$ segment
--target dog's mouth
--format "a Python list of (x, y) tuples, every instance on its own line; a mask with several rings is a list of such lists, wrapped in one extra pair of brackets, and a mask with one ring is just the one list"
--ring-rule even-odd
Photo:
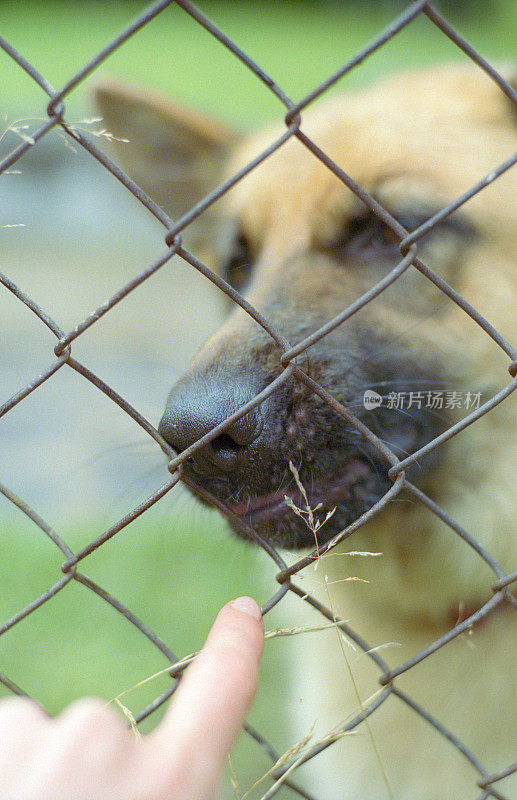
[(291, 516), (297, 509), (306, 514), (309, 510), (327, 513), (335, 508), (337, 504), (351, 499), (353, 495), (365, 490), (371, 490), (373, 482), (372, 467), (357, 457), (349, 461), (337, 472), (314, 481), (308, 486), (303, 486), (294, 467), (290, 467), (298, 480), (293, 480), (293, 485), (233, 504), (228, 504), (228, 508), (237, 516), (243, 518), (252, 525), (268, 523), (283, 516)]
[[(382, 497), (392, 484), (387, 475), (388, 465), (384, 466), (360, 457), (352, 457), (331, 473), (317, 477), (304, 470), (301, 479), (296, 470), (291, 480), (279, 489), (233, 503), (225, 502), (229, 510), (266, 540), (281, 547), (292, 549), (314, 547), (316, 541), (322, 545), (363, 514)], [(229, 522), (235, 533), (244, 538), (249, 537), (230, 516)]]
[[(228, 509), (228, 514), (219, 506), (234, 532), (240, 537), (249, 540), (253, 538), (248, 531), (250, 527), (263, 539), (273, 545), (289, 549), (313, 548), (316, 542), (323, 545), (357, 520), (383, 498), (393, 484), (387, 473), (391, 464), (368, 442), (354, 440), (354, 435), (346, 428), (336, 427), (325, 441), (312, 442), (302, 451), (287, 451), (281, 461), (275, 449), (272, 456), (265, 446), (261, 451), (259, 437), (256, 452), (251, 445), (247, 458), (231, 476), (202, 473), (190, 460), (185, 463), (185, 470), (199, 487), (203, 487)], [(367, 420), (374, 432), (385, 440), (394, 454), (401, 457), (416, 450), (432, 438), (434, 424), (424, 415), (382, 414), (378, 412)], [(408, 471), (420, 481), (432, 464), (433, 456), (426, 456)], [(282, 444), (275, 441), (273, 446), (280, 451)], [(299, 471), (293, 463), (297, 460)]]
[[(247, 538), (247, 534), (231, 516), (235, 515), (268, 542), (291, 549), (314, 547), (316, 538), (319, 545), (326, 543), (368, 511), (389, 491), (393, 484), (388, 475), (390, 465), (372, 445), (362, 441), (360, 447), (350, 446), (350, 438), (348, 445), (340, 446), (337, 440), (332, 448), (321, 448), (316, 454), (319, 458), (302, 457), (299, 473), (291, 463), (282, 480), (273, 489), (263, 484), (262, 492), (256, 484), (255, 491), (240, 495), (237, 501), (228, 496), (225, 503), (232, 514), (227, 520), (236, 533)], [(427, 417), (418, 414), (413, 417), (378, 413), (367, 421), (389, 444), (395, 455), (402, 457), (413, 452), (432, 438), (434, 426)], [(418, 465), (408, 470), (419, 482), (433, 464), (433, 455), (419, 459)]]

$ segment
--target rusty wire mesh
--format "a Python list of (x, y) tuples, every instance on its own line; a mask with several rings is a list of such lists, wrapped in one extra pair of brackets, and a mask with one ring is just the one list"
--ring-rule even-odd
[[(404, 488), (476, 552), (494, 573), (493, 596), (486, 604), (405, 663), (392, 668), (349, 625), (339, 622), (340, 629), (377, 665), (382, 692), (346, 727), (352, 731), (393, 694), (428, 722), (469, 760), (479, 775), (480, 800), (490, 797), (509, 799), (497, 783), (517, 770), (516, 764), (491, 775), (478, 758), (434, 717), (398, 688), (395, 679), (506, 602), (517, 605), (509, 587), (517, 580), (517, 572), (507, 575), (487, 551), (417, 487), (407, 480), (404, 469), (497, 406), (517, 387), (517, 352), (469, 303), (419, 259), (416, 248), (420, 238), (513, 166), (517, 156), (495, 165), (489, 175), (410, 233), (301, 130), (301, 112), (325, 91), (422, 14), (484, 71), (513, 103), (517, 102), (515, 91), (488, 62), (443, 19), (427, 0), (416, 0), (366, 47), (299, 102), (293, 102), (267, 73), (187, 0), (174, 2), (238, 58), (285, 106), (285, 132), (256, 158), (194, 206), (179, 221), (174, 221), (83, 133), (67, 124), (65, 102), (70, 93), (131, 36), (164, 11), (174, 0), (162, 0), (149, 6), (138, 18), (57, 91), (9, 42), (0, 37), (0, 46), (41, 88), (49, 99), (46, 109), (48, 118), (30, 137), (26, 137), (0, 164), (0, 172), (6, 172), (31, 148), (56, 127), (99, 162), (149, 210), (164, 227), (166, 248), (164, 254), (127, 283), (106, 302), (69, 331), (62, 330), (43, 308), (5, 275), (0, 273), (0, 283), (48, 327), (57, 340), (49, 367), (0, 405), (0, 416), (5, 415), (64, 367), (76, 371), (122, 409), (153, 439), (169, 460), (170, 473), (156, 492), (76, 553), (26, 502), (0, 483), (0, 492), (24, 514), (32, 520), (63, 554), (62, 576), (42, 594), (0, 626), (2, 635), (60, 592), (72, 581), (79, 582), (112, 606), (157, 647), (172, 664), (170, 687), (136, 715), (137, 723), (149, 716), (172, 696), (185, 663), (176, 668), (177, 659), (171, 649), (125, 606), (80, 571), (80, 566), (87, 557), (171, 491), (182, 480), (241, 527), (278, 566), (278, 590), (262, 605), (265, 614), (290, 593), (299, 597), (333, 623), (333, 613), (292, 581), (298, 573), (374, 516)], [(396, 234), (402, 259), (390, 275), (328, 323), (294, 347), (235, 290), (183, 246), (181, 233), (236, 183), (292, 138), (296, 138)], [(72, 343), (145, 280), (176, 256), (181, 257), (245, 310), (272, 338), (282, 353), (280, 376), (250, 402), (182, 453), (176, 454), (151, 423), (112, 388), (72, 356)], [(511, 380), (501, 391), (429, 444), (402, 460), (296, 362), (296, 357), (348, 318), (390, 284), (411, 264), (477, 323), (508, 356)], [(394, 486), (371, 508), (341, 534), (288, 567), (280, 554), (218, 500), (196, 486), (182, 471), (182, 462), (262, 401), (293, 376), (330, 405), (332, 409), (358, 431), (381, 453), (391, 466), (389, 474)], [(273, 762), (278, 758), (272, 746), (247, 724), (246, 731), (260, 743)], [(0, 681), (13, 693), (26, 694), (10, 677), (0, 674)], [(323, 746), (310, 747), (302, 762), (314, 758)], [(287, 779), (286, 784), (303, 797), (310, 796)], [(288, 767), (278, 766), (271, 777), (278, 778)], [(263, 797), (277, 793), (275, 788)]]

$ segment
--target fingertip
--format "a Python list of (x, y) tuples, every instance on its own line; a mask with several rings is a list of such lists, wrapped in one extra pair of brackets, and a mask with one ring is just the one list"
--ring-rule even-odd
[(237, 647), (243, 655), (252, 653), (260, 660), (263, 652), (265, 631), (260, 607), (252, 597), (246, 596), (241, 596), (227, 603), (220, 611), (213, 629), (216, 636), (220, 635), (222, 631), (226, 630), (225, 636), (229, 637), (227, 641), (233, 641), (233, 645)]
[(238, 611), (249, 615), (258, 621), (262, 621), (262, 613), (259, 605), (251, 596), (240, 596), (229, 603), (230, 607)]

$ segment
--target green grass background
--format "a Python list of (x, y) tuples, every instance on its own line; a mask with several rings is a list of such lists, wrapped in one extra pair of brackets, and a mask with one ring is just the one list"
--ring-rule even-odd
[[(181, 656), (200, 646), (219, 605), (240, 593), (249, 593), (264, 601), (275, 590), (274, 568), (261, 554), (229, 537), (218, 517), (202, 510), (165, 524), (163, 507), (150, 511), (81, 564), (81, 569), (136, 613)], [(73, 581), (57, 596), (2, 637), (0, 644), (0, 669), (54, 713), (83, 692), (110, 698), (166, 665), (165, 659), (110, 607)], [(199, 6), (272, 77), (292, 99), (299, 99), (370, 40), (394, 15), (390, 3), (204, 2)], [(111, 56), (102, 69), (164, 90), (241, 128), (281, 115), (282, 107), (268, 90), (178, 7), (172, 7)], [(128, 2), (25, 2), (0, 2), (0, 33), (58, 88), (140, 11), (143, 4)], [(0, 618), (5, 620), (59, 579), (60, 554), (31, 523), (2, 503), (0, 507), (1, 545)], [(419, 19), (335, 88), (368, 81), (390, 69), (465, 57), (424, 18)], [(267, 645), (260, 696), (249, 719), (281, 750), (289, 745), (279, 708), (286, 689), (285, 644), (282, 640)], [(491, 2), (489, 21), (483, 13), (452, 17), (461, 33), (489, 59), (506, 60), (515, 44), (515, 14), (510, 14), (510, 3)], [(0, 52), (0, 110), (9, 118), (41, 104), (41, 91), (4, 53)], [(255, 745), (243, 742), (236, 756), (236, 767), (243, 787), (268, 764)], [(66, 533), (70, 546), (79, 548), (100, 533), (94, 514)], [(168, 685), (163, 676), (126, 698), (127, 705), (136, 712)], [(66, 101), (70, 114), (82, 113), (87, 92), (81, 87)]]

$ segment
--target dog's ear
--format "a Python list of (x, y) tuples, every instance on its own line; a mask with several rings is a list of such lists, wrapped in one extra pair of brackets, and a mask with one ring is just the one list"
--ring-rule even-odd
[[(158, 93), (108, 77), (103, 77), (93, 86), (94, 100), (103, 120), (103, 127), (112, 138), (116, 161), (173, 219), (177, 219), (218, 184), (229, 151), (238, 140), (237, 135), (216, 121), (199, 113), (187, 109)], [(211, 215), (204, 213), (197, 222), (196, 238), (202, 236), (203, 223), (209, 224)]]

